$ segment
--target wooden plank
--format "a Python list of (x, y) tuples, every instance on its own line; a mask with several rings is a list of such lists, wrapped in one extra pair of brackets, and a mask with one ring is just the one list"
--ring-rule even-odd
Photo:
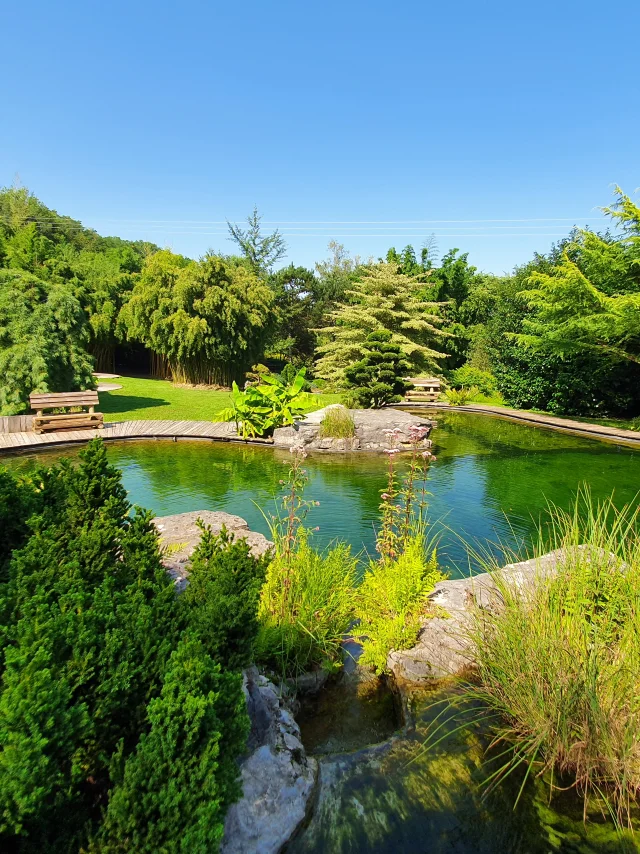
[(34, 393), (30, 395), (30, 402), (35, 409), (37, 406), (56, 405), (67, 405), (61, 401), (70, 401), (69, 405), (80, 405), (80, 401), (87, 401), (87, 405), (95, 404), (99, 403), (98, 393), (94, 390), (60, 393)]

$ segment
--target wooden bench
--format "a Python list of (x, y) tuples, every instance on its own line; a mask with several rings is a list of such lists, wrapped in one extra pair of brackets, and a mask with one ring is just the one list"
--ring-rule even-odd
[(407, 381), (412, 383), (414, 387), (405, 393), (405, 400), (409, 402), (434, 402), (438, 400), (441, 390), (441, 383), (439, 379), (434, 377), (425, 378), (420, 377), (416, 378), (408, 378)]
[[(30, 395), (30, 407), (37, 412), (33, 419), (33, 428), (36, 433), (54, 430), (67, 430), (85, 428), (103, 428), (103, 414), (95, 411), (95, 407), (99, 405), (98, 392), (90, 390), (86, 391), (63, 393), (34, 393)], [(67, 409), (80, 408), (79, 412), (66, 412), (59, 414), (44, 414), (45, 410), (60, 409)]]

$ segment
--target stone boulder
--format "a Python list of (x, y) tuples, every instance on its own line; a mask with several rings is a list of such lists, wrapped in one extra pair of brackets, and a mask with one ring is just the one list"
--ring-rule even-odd
[(306, 817), (316, 780), (317, 762), (308, 756), (300, 739), (300, 730), (278, 689), (254, 668), (249, 668), (244, 674), (244, 690), (252, 726), (248, 746), (250, 753), (242, 762), (240, 769), (244, 796), (227, 812), (221, 854), (277, 854), (290, 839)]
[[(346, 409), (341, 404), (335, 404), (308, 414), (304, 419), (289, 427), (279, 428), (274, 431), (273, 442), (275, 446), (288, 448), (294, 445), (303, 446), (308, 450), (336, 452), (355, 451), (383, 451), (392, 447), (397, 447), (401, 450), (409, 450), (411, 446), (409, 428), (413, 426), (425, 427), (427, 437), (435, 422), (392, 408), (385, 408), (378, 410), (347, 410), (353, 418), (355, 426), (355, 437), (346, 439), (330, 438), (321, 438), (320, 433), (321, 422), (329, 409)], [(398, 430), (398, 437), (392, 444), (386, 431)], [(431, 448), (431, 443), (426, 437), (421, 444), (426, 449)]]
[(160, 533), (161, 545), (173, 547), (163, 559), (163, 563), (179, 591), (185, 588), (187, 581), (190, 558), (201, 537), (201, 531), (197, 524), (198, 519), (210, 526), (215, 533), (219, 533), (224, 526), (237, 539), (246, 539), (254, 555), (259, 556), (267, 552), (273, 545), (266, 537), (259, 533), (250, 530), (247, 522), (240, 517), (220, 511), (199, 510), (157, 518), (153, 520), (156, 527)]
[(540, 557), (505, 566), (495, 573), (484, 573), (469, 578), (448, 580), (437, 583), (429, 598), (431, 604), (440, 608), (443, 615), (425, 619), (415, 646), (408, 650), (394, 651), (389, 654), (387, 664), (400, 685), (408, 683), (421, 683), (458, 674), (476, 663), (470, 633), (471, 621), (478, 608), (494, 612), (501, 607), (500, 585), (505, 584), (522, 592), (535, 589), (536, 583), (554, 574), (563, 555), (562, 549)]

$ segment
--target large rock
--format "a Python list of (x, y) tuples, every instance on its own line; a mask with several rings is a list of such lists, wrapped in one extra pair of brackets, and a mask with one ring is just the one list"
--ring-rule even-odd
[(475, 657), (470, 633), (471, 621), (478, 608), (493, 612), (501, 606), (500, 586), (504, 584), (524, 592), (528, 589), (534, 590), (536, 583), (556, 572), (558, 563), (564, 554), (561, 549), (538, 558), (507, 565), (495, 573), (483, 573), (470, 578), (443, 581), (438, 583), (429, 597), (432, 605), (439, 606), (446, 615), (424, 619), (416, 645), (410, 649), (390, 652), (387, 663), (399, 683), (420, 683), (458, 674), (466, 668), (474, 665)]
[(241, 764), (243, 796), (227, 813), (221, 854), (277, 854), (293, 835), (305, 818), (314, 789), (317, 772), (317, 762), (305, 754), (298, 726), (275, 686), (252, 667), (245, 672), (244, 687), (252, 727), (249, 742), (250, 753)]
[[(274, 445), (280, 447), (303, 446), (309, 450), (332, 451), (337, 452), (363, 450), (370, 451), (382, 451), (394, 446), (406, 451), (412, 446), (408, 428), (414, 426), (425, 427), (427, 437), (434, 422), (406, 412), (389, 408), (377, 410), (348, 410), (355, 423), (355, 437), (348, 439), (324, 438), (319, 436), (321, 423), (327, 411), (334, 408), (346, 409), (338, 403), (308, 414), (304, 419), (296, 422), (293, 426), (276, 429), (273, 437)], [(394, 429), (398, 431), (397, 437), (392, 440), (385, 432)], [(424, 448), (431, 448), (431, 442), (425, 437), (421, 443)]]
[(175, 583), (178, 590), (184, 589), (188, 575), (190, 558), (201, 537), (201, 531), (197, 524), (198, 520), (210, 526), (215, 533), (219, 533), (224, 527), (238, 539), (246, 539), (254, 555), (259, 556), (268, 551), (273, 544), (261, 534), (250, 530), (247, 522), (238, 516), (219, 511), (199, 510), (154, 519), (154, 524), (160, 533), (161, 545), (171, 547), (162, 561)]

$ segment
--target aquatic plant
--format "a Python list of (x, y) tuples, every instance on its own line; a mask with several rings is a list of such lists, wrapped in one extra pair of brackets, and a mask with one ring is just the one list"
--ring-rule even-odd
[(345, 409), (338, 407), (331, 407), (327, 409), (320, 425), (319, 434), (321, 438), (353, 438), (355, 435), (355, 423), (350, 413)]
[[(426, 515), (427, 504), (426, 477), (432, 454), (422, 445), (427, 429), (416, 425), (410, 428), (411, 456), (408, 468), (399, 482), (396, 461), (399, 450), (393, 447), (388, 450), (387, 486), (380, 498), (381, 524), (377, 540), (378, 560), (371, 560), (356, 596), (355, 614), (360, 623), (360, 632), (364, 636), (361, 663), (384, 672), (390, 650), (406, 649), (414, 644), (427, 609), (428, 594), (443, 576), (438, 568), (436, 543), (428, 539)], [(397, 429), (386, 432), (391, 444), (396, 444), (401, 432)]]
[(341, 642), (353, 618), (353, 595), (357, 571), (357, 559), (346, 544), (337, 543), (322, 553), (314, 549), (309, 541), (312, 532), (304, 525), (309, 510), (319, 502), (305, 499), (304, 491), (308, 478), (302, 463), (307, 455), (301, 446), (292, 446), (290, 452), (292, 456), (287, 476), (281, 481), (284, 491), (281, 501), (281, 512), (270, 519), (270, 528), (274, 546), (274, 553), (261, 595), (258, 617), (260, 625), (256, 647), (256, 658), (275, 669), (284, 676), (293, 676), (317, 666), (332, 669), (341, 665)]
[(501, 757), (488, 782), (491, 788), (519, 768), (525, 780), (532, 775), (545, 776), (551, 792), (574, 786), (583, 799), (585, 815), (593, 801), (620, 823), (630, 824), (631, 812), (640, 792), (640, 510), (615, 507), (612, 499), (595, 504), (587, 490), (580, 492), (570, 513), (552, 506), (547, 534), (541, 534), (536, 554), (562, 549), (555, 575), (538, 577), (534, 586), (523, 591), (495, 577), (504, 606), (497, 612), (484, 610), (477, 617), (473, 631), (478, 667), (478, 682), (469, 691), (490, 713), (488, 721), (493, 747)]

